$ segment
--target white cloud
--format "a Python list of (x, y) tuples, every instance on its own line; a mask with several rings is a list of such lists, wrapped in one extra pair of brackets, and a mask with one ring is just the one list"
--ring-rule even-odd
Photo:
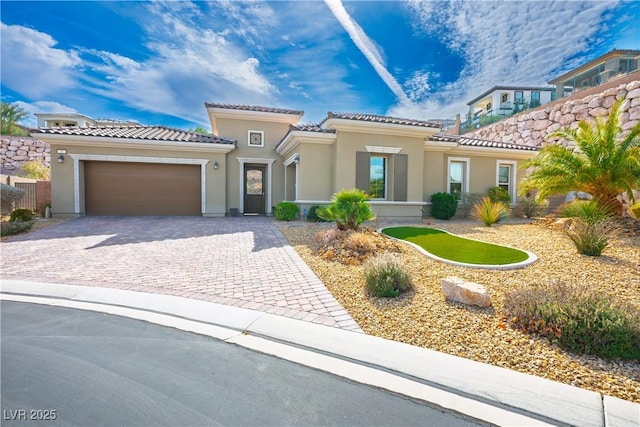
[(353, 20), (344, 7), (340, 0), (325, 0), (325, 2), (335, 17), (349, 35), (355, 44), (372, 66), (376, 72), (397, 98), (400, 104), (411, 104), (410, 100), (404, 92), (401, 86), (386, 68), (381, 54), (375, 44), (369, 38), (358, 24)]
[(49, 35), (23, 26), (0, 23), (2, 36), (0, 42), (2, 61), (2, 84), (12, 90), (30, 98), (38, 98), (59, 93), (63, 90), (74, 88), (77, 83), (76, 79), (77, 73), (82, 64), (77, 52), (73, 50), (65, 50), (54, 47), (59, 43)]
[(548, 80), (590, 59), (586, 56), (594, 47), (606, 42), (605, 17), (608, 12), (615, 8), (618, 2), (612, 1), (586, 2), (485, 2), (453, 0), (445, 2), (419, 1), (415, 0), (408, 4), (417, 20), (415, 24), (416, 29), (441, 38), (447, 46), (464, 57), (465, 67), (456, 81), (438, 90), (439, 98), (434, 98), (421, 102), (418, 107), (398, 105), (389, 109), (397, 114), (421, 111), (420, 118), (439, 117), (451, 117), (457, 113), (466, 113), (466, 102), (495, 85), (545, 85)]

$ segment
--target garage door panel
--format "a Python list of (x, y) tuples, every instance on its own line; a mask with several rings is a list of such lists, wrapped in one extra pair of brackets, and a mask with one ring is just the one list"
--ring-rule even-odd
[(87, 215), (201, 215), (201, 167), (196, 165), (108, 162), (87, 161), (84, 166), (85, 174), (85, 208)]

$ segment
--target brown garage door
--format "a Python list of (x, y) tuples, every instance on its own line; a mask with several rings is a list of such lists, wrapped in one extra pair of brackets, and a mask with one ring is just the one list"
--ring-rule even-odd
[(105, 162), (87, 161), (84, 164), (85, 190), (85, 210), (87, 215), (201, 215), (201, 165)]

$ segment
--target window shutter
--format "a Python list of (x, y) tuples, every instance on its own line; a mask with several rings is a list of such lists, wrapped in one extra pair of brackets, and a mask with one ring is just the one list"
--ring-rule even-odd
[(370, 153), (366, 152), (356, 152), (356, 188), (360, 189), (364, 191), (369, 195), (370, 189)]
[(404, 154), (395, 154), (393, 157), (393, 201), (407, 201), (408, 165), (408, 155)]

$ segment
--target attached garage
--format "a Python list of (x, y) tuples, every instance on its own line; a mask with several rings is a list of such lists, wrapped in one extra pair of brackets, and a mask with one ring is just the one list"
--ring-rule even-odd
[(86, 161), (84, 167), (85, 211), (87, 215), (201, 215), (201, 169), (200, 165)]

